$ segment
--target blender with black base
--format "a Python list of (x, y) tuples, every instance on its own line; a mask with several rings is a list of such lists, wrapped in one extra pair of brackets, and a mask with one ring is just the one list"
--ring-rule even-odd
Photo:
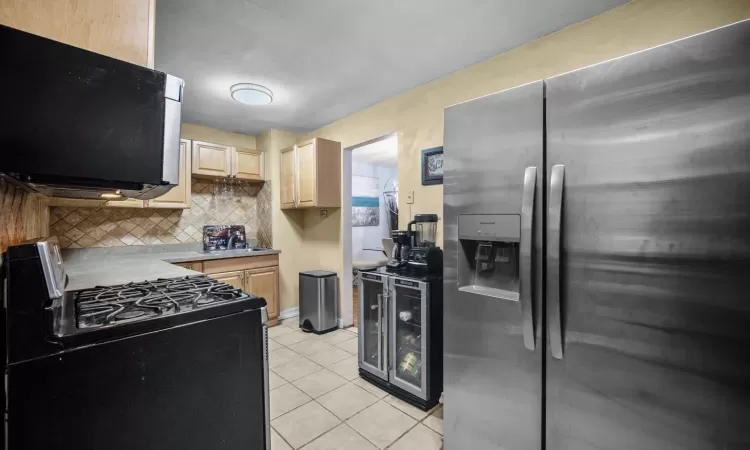
[(407, 230), (409, 234), (412, 245), (408, 252), (407, 263), (408, 269), (416, 272), (437, 274), (442, 273), (442, 268), (443, 254), (441, 249), (436, 246), (436, 240), (438, 216), (435, 214), (417, 214), (414, 218), (408, 225)]

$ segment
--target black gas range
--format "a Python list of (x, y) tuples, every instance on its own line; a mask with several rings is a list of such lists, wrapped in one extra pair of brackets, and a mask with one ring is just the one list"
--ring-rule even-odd
[[(161, 448), (165, 449), (246, 448), (269, 449), (269, 433), (267, 336), (265, 300), (203, 275), (138, 282), (65, 292), (66, 277), (56, 240), (50, 237), (9, 248), (4, 256), (6, 344), (5, 348), (7, 449), (100, 449), (105, 441), (107, 449)], [(129, 432), (120, 433), (123, 425)]]

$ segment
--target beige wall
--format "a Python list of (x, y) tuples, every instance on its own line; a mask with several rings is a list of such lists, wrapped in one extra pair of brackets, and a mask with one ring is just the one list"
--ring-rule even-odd
[(297, 135), (279, 130), (268, 130), (257, 137), (258, 150), (266, 152), (266, 167), (267, 179), (266, 184), (271, 184), (272, 198), (271, 204), (272, 218), (272, 247), (281, 251), (280, 258), (280, 311), (287, 310), (298, 306), (298, 275), (300, 271), (306, 270), (304, 260), (306, 253), (302, 250), (304, 218), (303, 211), (281, 210), (279, 187), (280, 168), (279, 164), (280, 156), (279, 151), (294, 144), (299, 140)]
[[(344, 148), (393, 132), (399, 132), (399, 156), (398, 165), (401, 209), (400, 226), (404, 227), (411, 216), (417, 213), (442, 213), (442, 186), (421, 186), (419, 156), (422, 149), (443, 145), (443, 109), (451, 105), (536, 80), (545, 78), (651, 47), (750, 17), (750, 0), (636, 0), (622, 6), (435, 81), (398, 95), (317, 130), (304, 137), (318, 136), (341, 142)], [(286, 258), (299, 259), (305, 265), (317, 264), (317, 268), (343, 273), (343, 246), (341, 228), (340, 212), (335, 212), (324, 220), (311, 210), (305, 214), (301, 245), (284, 254)], [(415, 204), (406, 206), (405, 193), (412, 188), (415, 192)]]
[(253, 149), (257, 149), (256, 137), (254, 136), (230, 132), (222, 130), (194, 124), (186, 123), (182, 123), (181, 128), (181, 138), (185, 139), (196, 140), (236, 147)]

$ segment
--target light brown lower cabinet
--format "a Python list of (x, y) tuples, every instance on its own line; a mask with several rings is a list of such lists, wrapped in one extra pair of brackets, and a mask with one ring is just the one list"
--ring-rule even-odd
[(244, 290), (245, 285), (244, 281), (245, 277), (245, 273), (242, 271), (237, 271), (233, 272), (228, 272), (208, 275), (215, 279), (226, 283), (238, 289)]
[(203, 272), (203, 266), (202, 262), (198, 261), (198, 262), (175, 263), (175, 265), (192, 270), (199, 272)]
[(273, 321), (275, 326), (279, 313), (279, 272), (278, 267), (269, 267), (265, 268), (255, 269), (245, 271), (245, 278), (244, 291), (265, 298), (268, 304), (267, 309), (269, 321)]
[(247, 293), (264, 298), (267, 302), (268, 326), (274, 326), (278, 323), (279, 309), (279, 278), (278, 255), (263, 255), (261, 256), (190, 262), (177, 263), (176, 265), (190, 269), (203, 272), (215, 279), (226, 283)]

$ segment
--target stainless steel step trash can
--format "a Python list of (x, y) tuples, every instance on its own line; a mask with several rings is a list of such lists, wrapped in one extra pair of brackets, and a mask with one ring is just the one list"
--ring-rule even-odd
[(328, 271), (315, 270), (313, 271), (300, 272), (299, 277), (299, 326), (303, 331), (312, 332), (320, 334), (338, 328), (338, 304), (337, 273)]

